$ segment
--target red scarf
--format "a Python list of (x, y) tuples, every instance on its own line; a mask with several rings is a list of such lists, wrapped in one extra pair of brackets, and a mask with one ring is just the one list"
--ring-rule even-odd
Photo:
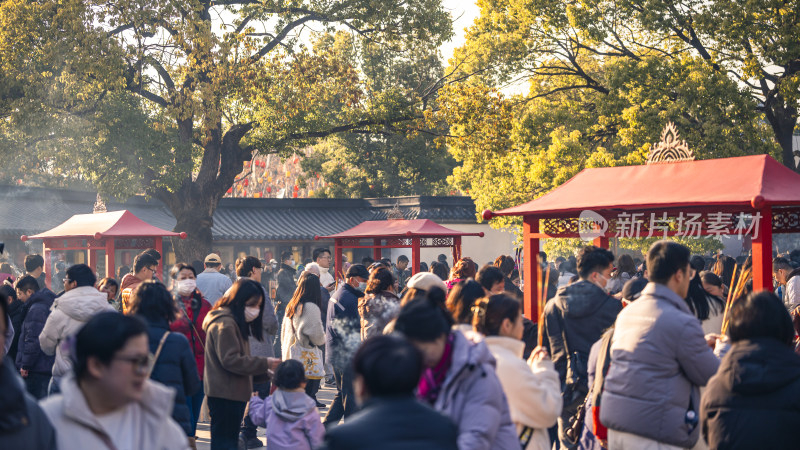
[(418, 398), (427, 402), (432, 405), (436, 402), (452, 362), (452, 353), (454, 336), (451, 332), (447, 339), (442, 357), (438, 363), (434, 368), (428, 368), (424, 370), (418, 386)]

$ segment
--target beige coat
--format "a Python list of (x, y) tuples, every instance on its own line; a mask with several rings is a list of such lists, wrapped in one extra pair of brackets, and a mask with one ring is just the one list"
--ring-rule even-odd
[(525, 345), (522, 341), (507, 337), (491, 336), (484, 339), (496, 361), (496, 372), (507, 398), (512, 419), (519, 434), (526, 425), (534, 429), (534, 435), (525, 450), (545, 450), (550, 448), (547, 429), (555, 424), (562, 409), (562, 403), (559, 378), (552, 361), (548, 360), (528, 364), (522, 357)]
[[(60, 387), (63, 394), (52, 396), (42, 401), (41, 406), (56, 431), (58, 449), (66, 450), (107, 449), (102, 436), (108, 437), (106, 432), (91, 411), (75, 380), (74, 376), (70, 374), (62, 380)], [(146, 380), (141, 401), (134, 403), (134, 411), (129, 417), (131, 427), (137, 427), (132, 434), (134, 441), (131, 448), (159, 450), (189, 449), (189, 444), (186, 435), (180, 427), (171, 417), (175, 394), (174, 390), (151, 380)]]
[(289, 360), (290, 347), (299, 341), (299, 344), (304, 347), (321, 346), (325, 344), (325, 331), (322, 324), (321, 311), (315, 304), (307, 302), (297, 307), (302, 309), (299, 314), (295, 314), (292, 318), (284, 317), (281, 329), (281, 342), (282, 360)]
[(253, 391), (252, 384), (252, 375), (266, 375), (270, 366), (266, 357), (250, 356), (248, 340), (244, 339), (234, 318), (229, 308), (223, 307), (218, 309), (214, 309), (207, 314), (202, 327), (206, 333), (205, 362), (203, 382), (206, 396), (244, 402), (248, 401)]

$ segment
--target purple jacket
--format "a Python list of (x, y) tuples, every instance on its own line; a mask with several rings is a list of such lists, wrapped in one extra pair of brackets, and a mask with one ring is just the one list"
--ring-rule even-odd
[(433, 408), (453, 419), (458, 428), (458, 449), (463, 450), (515, 449), (520, 447), (515, 425), (512, 421), (506, 397), (495, 371), (495, 360), (484, 342), (474, 342), (469, 340), (459, 331), (454, 330), (455, 337), (453, 345), (452, 363)]
[(322, 444), (325, 432), (315, 402), (303, 392), (291, 392), (278, 389), (270, 396), (264, 399), (254, 395), (250, 400), (249, 415), (254, 425), (267, 428), (267, 450), (301, 450), (317, 448)]

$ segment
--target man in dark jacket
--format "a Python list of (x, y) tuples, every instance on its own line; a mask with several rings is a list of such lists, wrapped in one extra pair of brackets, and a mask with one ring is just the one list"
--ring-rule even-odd
[(55, 294), (47, 288), (39, 289), (38, 283), (34, 277), (27, 275), (18, 280), (15, 286), (18, 298), (24, 303), (23, 310), (24, 319), (21, 328), (16, 332), (20, 335), (15, 363), (25, 381), (26, 387), (31, 394), (37, 399), (41, 399), (47, 396), (47, 390), (51, 375), (55, 357), (46, 354), (42, 351), (39, 340), (40, 335), (49, 315), (51, 307), (55, 298)]
[(18, 299), (15, 289), (11, 286), (5, 283), (0, 290), (11, 300), (8, 306), (8, 310), (12, 326), (14, 330), (14, 335), (8, 351), (7, 355), (11, 361), (12, 365), (15, 365), (15, 361), (18, 350), (18, 345), (20, 333), (25, 316), (24, 317), (25, 312), (24, 303)]
[(703, 435), (711, 449), (775, 448), (798, 448), (797, 430), (800, 426), (800, 358), (793, 352), (793, 340), (795, 332), (792, 322), (781, 301), (771, 292), (760, 292), (733, 303), (729, 312), (729, 326), (728, 333), (733, 345), (722, 361), (718, 371), (709, 381), (701, 402), (700, 417)]
[(406, 340), (397, 336), (381, 335), (366, 340), (354, 356), (355, 381), (355, 394), (362, 409), (349, 418), (346, 423), (332, 428), (326, 433), (324, 449), (335, 450), (384, 449), (444, 450), (457, 448), (457, 427), (450, 419), (416, 400), (414, 394), (423, 368), (420, 353)]
[[(281, 336), (281, 332), (280, 327), (283, 321), (286, 306), (293, 296), (296, 289), (296, 283), (295, 278), (296, 274), (295, 263), (292, 252), (285, 251), (281, 253), (281, 267), (277, 275), (277, 284), (275, 302), (275, 312), (279, 327), (277, 336)], [(281, 355), (281, 339), (275, 339), (274, 350), (276, 355)]]
[(364, 291), (369, 274), (365, 266), (359, 264), (355, 264), (350, 266), (346, 275), (346, 281), (331, 296), (327, 312), (326, 335), (326, 363), (331, 364), (334, 370), (334, 376), (337, 389), (337, 393), (324, 420), (326, 427), (337, 424), (342, 417), (346, 418), (356, 411), (355, 399), (352, 389), (352, 374), (351, 359), (353, 354), (360, 343), (360, 320), (358, 312), (358, 299), (365, 296)]
[[(43, 450), (56, 448), (55, 431), (46, 416), (33, 397), (28, 394), (15, 366), (9, 357), (0, 358), (0, 416), (0, 449), (20, 449)], [(8, 306), (5, 294), (0, 293), (0, 347), (4, 349), (7, 329)]]
[(556, 296), (545, 305), (544, 312), (544, 346), (549, 350), (561, 381), (564, 408), (558, 422), (558, 430), (562, 448), (574, 448), (577, 444), (577, 439), (570, 439), (565, 433), (570, 417), (574, 415), (579, 405), (583, 402), (588, 391), (587, 376), (588, 357), (591, 347), (614, 322), (622, 307), (620, 301), (608, 295), (605, 288), (611, 276), (614, 257), (609, 250), (593, 246), (587, 246), (581, 249), (577, 259), (577, 264), (580, 280), (559, 290)]

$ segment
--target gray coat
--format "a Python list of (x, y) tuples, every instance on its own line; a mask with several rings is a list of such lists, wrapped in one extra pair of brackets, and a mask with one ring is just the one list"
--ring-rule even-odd
[(471, 342), (461, 332), (453, 330), (454, 338), (451, 365), (433, 408), (453, 419), (458, 428), (458, 449), (465, 450), (497, 449), (501, 450), (521, 448), (515, 427), (511, 419), (508, 403), (502, 387), (495, 371), (495, 360), (484, 342)]
[(699, 438), (700, 428), (697, 423), (693, 426), (687, 423), (687, 411), (691, 408), (699, 418), (699, 386), (704, 386), (719, 367), (719, 360), (707, 346), (699, 320), (692, 314), (684, 300), (666, 286), (650, 282), (644, 289), (640, 298), (622, 311), (618, 316), (611, 348), (611, 363), (605, 382), (600, 419), (608, 428), (633, 434), (671, 445), (692, 448)]

